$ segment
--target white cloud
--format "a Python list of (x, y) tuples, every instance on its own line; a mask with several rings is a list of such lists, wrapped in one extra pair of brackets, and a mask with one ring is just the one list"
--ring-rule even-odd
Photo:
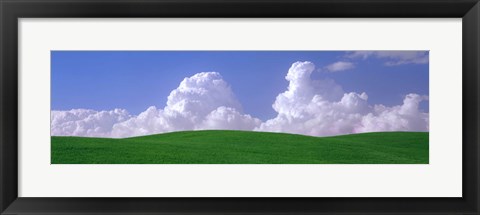
[(228, 84), (224, 81), (219, 73), (213, 72), (203, 72), (193, 75), (192, 77), (186, 78), (181, 82), (177, 89), (173, 90), (168, 97), (167, 105), (164, 110), (170, 114), (181, 114), (187, 117), (191, 117), (196, 123), (199, 117), (203, 117), (218, 107), (223, 106), (234, 108), (241, 111), (241, 106)]
[[(219, 73), (213, 72), (203, 72), (184, 79), (179, 85), (177, 89), (173, 90), (168, 97), (167, 104), (162, 110), (153, 106), (136, 116), (126, 116), (118, 117), (113, 120), (109, 118), (101, 118), (107, 121), (100, 124), (101, 119), (93, 123), (89, 123), (92, 116), (105, 115), (101, 112), (86, 110), (52, 111), (52, 115), (56, 117), (52, 122), (52, 135), (59, 136), (91, 136), (114, 137), (124, 137), (144, 135), (181, 130), (193, 130), (226, 128), (240, 130), (251, 130), (256, 126), (260, 124), (261, 121), (248, 115), (243, 114), (241, 106), (228, 84), (224, 81)], [(71, 115), (78, 116), (74, 119)]]
[(366, 115), (362, 118), (361, 126), (356, 128), (354, 132), (392, 131), (429, 131), (429, 114), (427, 113), (420, 112), (418, 108), (420, 102), (428, 99), (428, 97), (415, 94), (408, 94), (405, 98), (402, 105), (391, 107), (386, 107), (382, 105), (375, 105), (373, 112)]
[(424, 96), (420, 96), (415, 94), (408, 94), (404, 100), (404, 104), (400, 106), (388, 107), (381, 105), (370, 106), (367, 101), (369, 96), (365, 93), (359, 93), (353, 92), (347, 93), (343, 92), (342, 88), (333, 81), (321, 80), (311, 80), (310, 75), (315, 68), (314, 64), (310, 62), (295, 62), (289, 70), (286, 79), (290, 82), (288, 90), (278, 95), (273, 107), (277, 114), (275, 118), (268, 120), (255, 129), (261, 131), (268, 131), (294, 133), (317, 136), (335, 135), (371, 131), (428, 131), (428, 113), (421, 112), (418, 108), (418, 104), (423, 100), (428, 99)]
[(51, 111), (51, 136), (82, 136), (105, 137), (109, 137), (112, 128), (114, 124), (125, 121), (131, 117), (127, 111), (122, 109), (116, 109), (109, 111), (98, 111), (83, 109), (74, 109), (67, 111)]
[[(162, 109), (158, 109), (152, 105), (146, 110), (138, 115), (139, 116), (134, 116), (127, 120), (120, 123), (114, 124), (111, 129), (110, 137), (121, 137), (138, 136), (165, 132), (176, 131), (175, 126), (179, 126), (179, 130), (182, 129), (181, 125), (187, 124), (187, 120), (182, 116), (178, 117), (178, 120), (174, 120), (176, 117), (168, 117)], [(191, 127), (184, 126), (183, 129), (191, 129)]]
[(80, 109), (75, 109), (67, 111), (51, 111), (51, 132), (53, 136), (127, 137), (183, 130), (223, 129), (240, 130), (249, 130), (281, 132), (320, 136), (379, 131), (428, 131), (429, 114), (421, 111), (418, 107), (420, 103), (429, 97), (415, 94), (408, 94), (401, 105), (390, 107), (368, 104), (368, 97), (367, 93), (346, 92), (334, 81), (329, 79), (319, 80), (314, 80), (310, 77), (316, 66), (310, 62), (295, 62), (290, 68), (285, 78), (289, 83), (288, 88), (277, 96), (272, 108), (277, 112), (277, 116), (264, 122), (250, 115), (243, 113), (241, 105), (236, 98), (229, 85), (224, 81), (219, 73), (213, 72), (199, 73), (185, 79), (169, 94), (166, 106), (162, 109), (153, 106), (136, 116), (130, 115), (126, 110), (118, 109), (107, 111), (99, 111)]
[(428, 51), (356, 51), (347, 53), (346, 58), (357, 58), (366, 59), (370, 57), (383, 58), (388, 60), (384, 64), (388, 66), (393, 66), (405, 64), (427, 64), (429, 61), (429, 55)]
[(326, 70), (331, 72), (335, 72), (347, 70), (352, 69), (355, 67), (353, 63), (344, 61), (339, 61), (325, 67)]
[(202, 123), (195, 127), (196, 130), (205, 129), (211, 129), (232, 130), (252, 130), (261, 124), (261, 120), (258, 119), (246, 114), (242, 114), (233, 108), (222, 106), (213, 111), (206, 116)]

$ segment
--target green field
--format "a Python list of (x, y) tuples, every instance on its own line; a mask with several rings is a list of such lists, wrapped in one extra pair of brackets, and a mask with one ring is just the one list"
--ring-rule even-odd
[(184, 131), (121, 139), (74, 137), (51, 137), (51, 164), (58, 164), (429, 164), (429, 132), (377, 132), (328, 137), (317, 137), (280, 133), (241, 131), (209, 130), (207, 131)]

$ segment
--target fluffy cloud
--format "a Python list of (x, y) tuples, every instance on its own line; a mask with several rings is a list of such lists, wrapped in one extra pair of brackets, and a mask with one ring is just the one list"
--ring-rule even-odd
[(357, 58), (366, 59), (370, 57), (383, 58), (388, 60), (384, 64), (388, 66), (393, 66), (405, 64), (425, 64), (429, 62), (429, 55), (428, 51), (354, 51), (356, 52), (351, 52), (346, 55), (347, 58)]
[(116, 124), (127, 120), (132, 117), (127, 111), (122, 109), (117, 109), (109, 111), (98, 111), (83, 109), (74, 109), (67, 111), (51, 111), (51, 136), (83, 136), (106, 137), (111, 136), (112, 127)]
[[(173, 90), (168, 97), (167, 104), (162, 110), (153, 106), (136, 116), (131, 116), (127, 113), (120, 110), (98, 112), (89, 110), (52, 111), (52, 135), (59, 136), (90, 136), (113, 137), (124, 137), (144, 135), (181, 130), (221, 129), (252, 130), (261, 123), (258, 119), (242, 113), (241, 105), (235, 97), (229, 85), (224, 81), (219, 73), (213, 72), (203, 72), (184, 79), (179, 85), (177, 89)], [(118, 112), (124, 114), (120, 116), (115, 115)]]
[(211, 112), (206, 116), (202, 123), (195, 127), (196, 130), (205, 129), (212, 129), (233, 130), (252, 130), (261, 124), (261, 121), (249, 115), (240, 113), (236, 109), (228, 107), (222, 106)]
[(355, 132), (391, 131), (429, 131), (429, 114), (427, 113), (420, 112), (418, 107), (420, 102), (428, 99), (428, 97), (415, 94), (408, 94), (405, 98), (402, 105), (391, 107), (386, 107), (382, 105), (375, 105), (372, 113), (365, 115), (362, 119), (361, 125), (355, 129)]
[(292, 65), (287, 74), (286, 79), (290, 82), (287, 90), (277, 96), (276, 100), (273, 105), (274, 110), (278, 113), (275, 118), (268, 120), (255, 129), (261, 131), (286, 132), (317, 136), (333, 135), (372, 131), (428, 131), (428, 113), (424, 113), (419, 110), (418, 106), (421, 101), (428, 99), (426, 96), (421, 96), (414, 94), (407, 95), (402, 106), (386, 107), (382, 105), (370, 106), (367, 101), (369, 96), (365, 93), (359, 93), (353, 92), (345, 93), (340, 86), (331, 80), (313, 80), (309, 77), (315, 68), (314, 64), (310, 62), (297, 62)]
[(352, 69), (355, 67), (353, 63), (344, 61), (339, 61), (325, 67), (326, 70), (331, 72), (335, 72), (347, 70)]
[(177, 89), (173, 90), (168, 97), (167, 104), (165, 111), (170, 114), (180, 114), (187, 117), (191, 117), (193, 121), (198, 122), (198, 117), (204, 117), (212, 111), (221, 106), (230, 107), (241, 111), (241, 106), (234, 94), (226, 82), (222, 78), (220, 74), (215, 72), (202, 72), (188, 78), (185, 78), (180, 84)]
[(252, 116), (242, 112), (242, 108), (228, 84), (224, 81), (219, 73), (213, 72), (199, 73), (185, 79), (170, 93), (165, 108), (158, 108), (153, 106), (136, 116), (130, 115), (126, 110), (118, 109), (107, 111), (99, 111), (80, 109), (75, 109), (67, 111), (51, 111), (51, 135), (56, 136), (126, 137), (152, 134), (183, 130), (221, 129), (281, 132), (320, 136), (379, 131), (428, 131), (429, 114), (421, 111), (418, 105), (423, 101), (428, 100), (428, 97), (415, 94), (408, 94), (401, 105), (389, 107), (382, 105), (369, 105), (367, 93), (346, 92), (334, 81), (329, 79), (315, 80), (310, 77), (315, 68), (314, 64), (310, 62), (296, 62), (291, 66), (285, 78), (289, 83), (288, 88), (277, 96), (272, 108), (277, 112), (277, 116), (264, 122)]

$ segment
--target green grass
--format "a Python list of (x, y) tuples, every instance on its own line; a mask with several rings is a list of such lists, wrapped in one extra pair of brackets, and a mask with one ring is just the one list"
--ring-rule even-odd
[(241, 131), (207, 130), (209, 131), (187, 131), (120, 139), (75, 137), (51, 137), (51, 164), (58, 164), (429, 164), (429, 132), (377, 132), (328, 137), (317, 137), (280, 133)]

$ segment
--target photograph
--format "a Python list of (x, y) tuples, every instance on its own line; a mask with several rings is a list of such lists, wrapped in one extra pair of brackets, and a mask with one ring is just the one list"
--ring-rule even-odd
[(50, 112), (51, 164), (429, 164), (429, 50), (242, 50), (120, 50), (51, 50), (51, 104)]

